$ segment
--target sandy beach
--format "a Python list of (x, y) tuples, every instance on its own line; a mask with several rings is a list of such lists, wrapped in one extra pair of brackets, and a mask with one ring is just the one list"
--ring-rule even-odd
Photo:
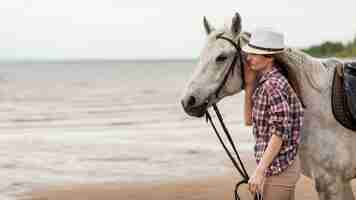
[[(227, 176), (203, 178), (204, 179), (181, 182), (160, 183), (154, 184), (133, 184), (123, 185), (111, 183), (112, 184), (93, 184), (71, 185), (54, 187), (32, 192), (25, 197), (21, 197), (20, 199), (27, 200), (103, 200), (115, 200), (119, 199), (132, 200), (162, 199), (181, 200), (190, 199), (199, 200), (232, 199), (232, 195), (234, 185), (234, 181), (231, 176), (225, 175)], [(306, 177), (302, 177), (298, 183), (296, 191), (296, 199), (313, 200), (318, 199), (312, 181)], [(250, 195), (246, 192), (246, 188), (242, 188), (240, 194), (241, 198), (244, 199)]]
[[(218, 176), (213, 176), (197, 179), (181, 181), (175, 181), (158, 183), (142, 184), (138, 183), (132, 184), (118, 184), (114, 183), (92, 184), (84, 184), (57, 186), (51, 186), (33, 191), (19, 198), (25, 200), (66, 200), (116, 200), (120, 199), (129, 200), (145, 200), (149, 199), (162, 200), (170, 199), (171, 200), (205, 200), (228, 199), (232, 199), (234, 185), (235, 181), (239, 180), (239, 176), (234, 173)], [(311, 200), (318, 200), (317, 195), (314, 188), (313, 181), (303, 175), (297, 184), (296, 195), (296, 199)], [(249, 172), (254, 169), (255, 163), (253, 159), (247, 159), (247, 156), (243, 156)], [(250, 195), (248, 194), (246, 186), (241, 188), (240, 193), (242, 199), (253, 199), (245, 197)], [(354, 183), (354, 192), (356, 188)]]
[[(120, 199), (131, 200), (141, 200), (154, 199), (158, 200), (162, 199), (181, 200), (202, 200), (233, 199), (232, 195), (234, 183), (230, 176), (223, 176), (221, 177), (214, 177), (186, 182), (168, 183), (146, 185), (128, 185), (106, 184), (69, 185), (60, 187), (50, 188), (45, 190), (33, 192), (29, 197), (23, 198), (27, 200), (104, 200), (116, 200)], [(318, 200), (317, 195), (313, 187), (313, 182), (303, 176), (299, 182), (296, 191), (296, 199), (311, 200)], [(242, 191), (240, 195), (242, 199), (253, 199), (251, 198), (246, 198), (247, 193)]]

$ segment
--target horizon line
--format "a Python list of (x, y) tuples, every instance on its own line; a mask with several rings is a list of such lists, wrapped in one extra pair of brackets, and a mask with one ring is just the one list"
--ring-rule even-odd
[(138, 62), (153, 61), (151, 62), (158, 61), (193, 61), (199, 59), (197, 58), (25, 58), (21, 59), (0, 59), (0, 63), (31, 63), (44, 62), (42, 63), (51, 62), (60, 62), (64, 63), (79, 62), (131, 62)]

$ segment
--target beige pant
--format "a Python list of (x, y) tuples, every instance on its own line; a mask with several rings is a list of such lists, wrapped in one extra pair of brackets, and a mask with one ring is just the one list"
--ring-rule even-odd
[(280, 174), (273, 176), (267, 177), (265, 180), (263, 188), (263, 200), (294, 200), (295, 198), (295, 193), (294, 195), (295, 187), (297, 182), (300, 177), (301, 170), (299, 157), (297, 156), (296, 160), (292, 163), (292, 165), (288, 167), (285, 171)]

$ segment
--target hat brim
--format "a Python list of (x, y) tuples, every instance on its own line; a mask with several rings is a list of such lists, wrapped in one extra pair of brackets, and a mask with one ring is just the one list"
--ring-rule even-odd
[(250, 54), (258, 54), (265, 55), (272, 54), (276, 54), (284, 52), (284, 50), (269, 51), (265, 50), (257, 49), (252, 47), (248, 45), (246, 45), (242, 47), (242, 51), (243, 51)]

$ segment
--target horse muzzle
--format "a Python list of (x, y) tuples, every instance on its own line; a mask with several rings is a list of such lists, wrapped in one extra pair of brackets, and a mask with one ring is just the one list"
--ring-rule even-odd
[(204, 102), (201, 104), (197, 104), (196, 98), (194, 96), (190, 96), (187, 98), (182, 100), (181, 103), (185, 112), (189, 115), (195, 117), (200, 117), (204, 116), (205, 113), (208, 107), (208, 102)]

